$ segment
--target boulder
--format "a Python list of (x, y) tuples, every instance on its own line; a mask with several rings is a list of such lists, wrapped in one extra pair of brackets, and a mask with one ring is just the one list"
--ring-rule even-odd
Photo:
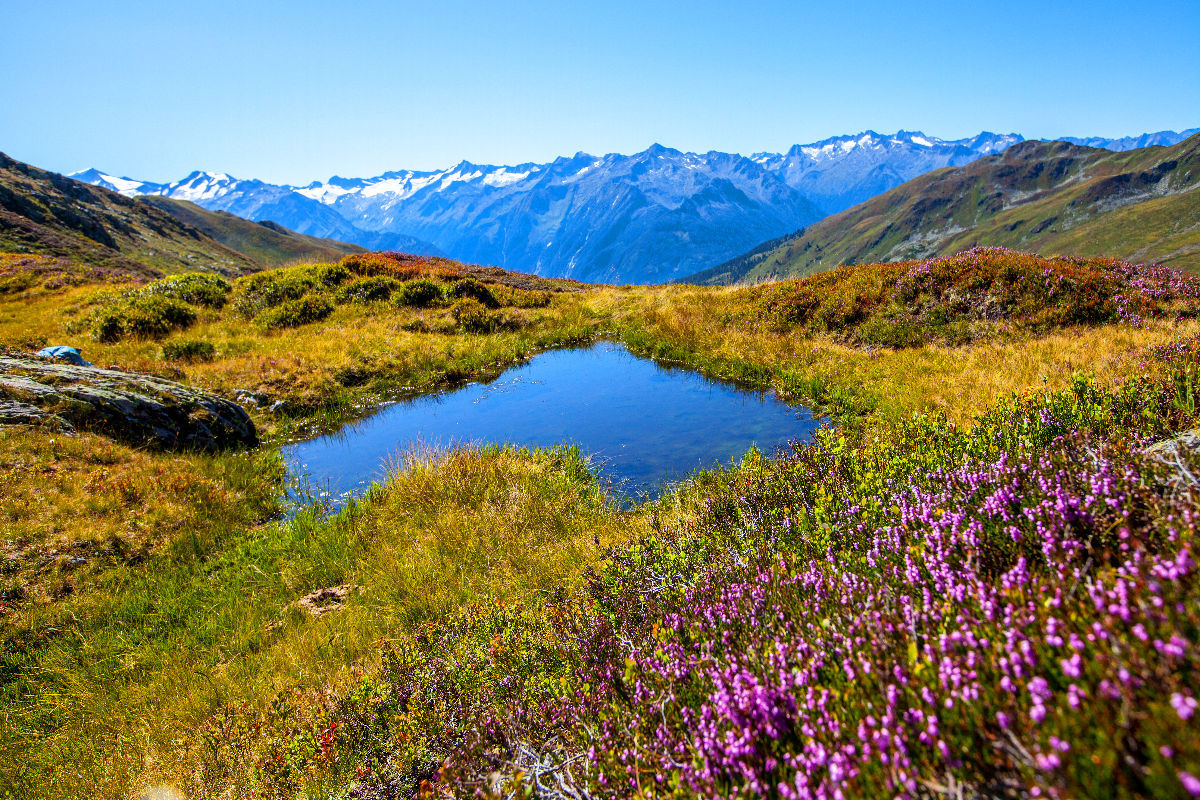
[(231, 401), (159, 377), (10, 354), (0, 354), (0, 423), (44, 424), (97, 432), (132, 445), (212, 451), (258, 444), (255, 426), (244, 409)]

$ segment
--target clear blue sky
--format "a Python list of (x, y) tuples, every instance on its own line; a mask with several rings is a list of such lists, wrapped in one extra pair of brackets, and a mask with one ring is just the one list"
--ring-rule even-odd
[(544, 160), (580, 152), (638, 152), (655, 141), (684, 150), (771, 151), (841, 133), (917, 129), (949, 139), (988, 130), (1033, 136), (1117, 135), (1200, 126), (1200, 2), (951, 2), (835, 0), (816, 2), (517, 2), (434, 0), (422, 2), (129, 2), (125, 0), (2, 0), (0, 48), (0, 150), (44, 168), (67, 172), (91, 166), (137, 178), (170, 181), (196, 168), (298, 184), (331, 175), (366, 176), (397, 168), (441, 168), (465, 159), (485, 164)]

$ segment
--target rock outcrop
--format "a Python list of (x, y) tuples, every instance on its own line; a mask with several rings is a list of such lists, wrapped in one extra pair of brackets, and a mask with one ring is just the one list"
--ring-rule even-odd
[(61, 428), (93, 431), (136, 446), (215, 451), (258, 444), (256, 430), (246, 411), (235, 403), (162, 378), (8, 353), (0, 355), (0, 424), (41, 424)]

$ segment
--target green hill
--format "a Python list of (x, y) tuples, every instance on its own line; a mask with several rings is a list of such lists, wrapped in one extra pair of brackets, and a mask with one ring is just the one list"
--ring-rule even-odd
[(1117, 153), (1060, 142), (1026, 142), (963, 167), (936, 170), (795, 233), (764, 244), (742, 256), (687, 278), (686, 283), (727, 284), (810, 274), (844, 264), (888, 262), (948, 255), (976, 246), (1002, 246), (1057, 256), (1114, 257), (1129, 261), (1161, 263), (1200, 273), (1200, 180), (1200, 134), (1171, 147), (1153, 147)]
[(20, 162), (0, 153), (0, 251), (51, 256), (124, 272), (149, 275), (201, 271), (232, 275), (261, 270), (260, 263), (222, 244), (157, 207)]
[(138, 202), (150, 205), (197, 229), (218, 242), (251, 258), (264, 266), (273, 267), (299, 261), (336, 261), (348, 254), (366, 252), (361, 246), (300, 234), (271, 221), (254, 222), (223, 211), (210, 211), (193, 203), (155, 195), (138, 197)]

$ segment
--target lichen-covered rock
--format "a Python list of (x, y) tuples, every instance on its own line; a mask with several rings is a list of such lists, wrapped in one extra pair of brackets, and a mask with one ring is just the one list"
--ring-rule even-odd
[(8, 354), (0, 355), (0, 424), (13, 423), (67, 425), (100, 433), (130, 444), (211, 451), (258, 444), (255, 426), (241, 405), (174, 382), (151, 376)]

